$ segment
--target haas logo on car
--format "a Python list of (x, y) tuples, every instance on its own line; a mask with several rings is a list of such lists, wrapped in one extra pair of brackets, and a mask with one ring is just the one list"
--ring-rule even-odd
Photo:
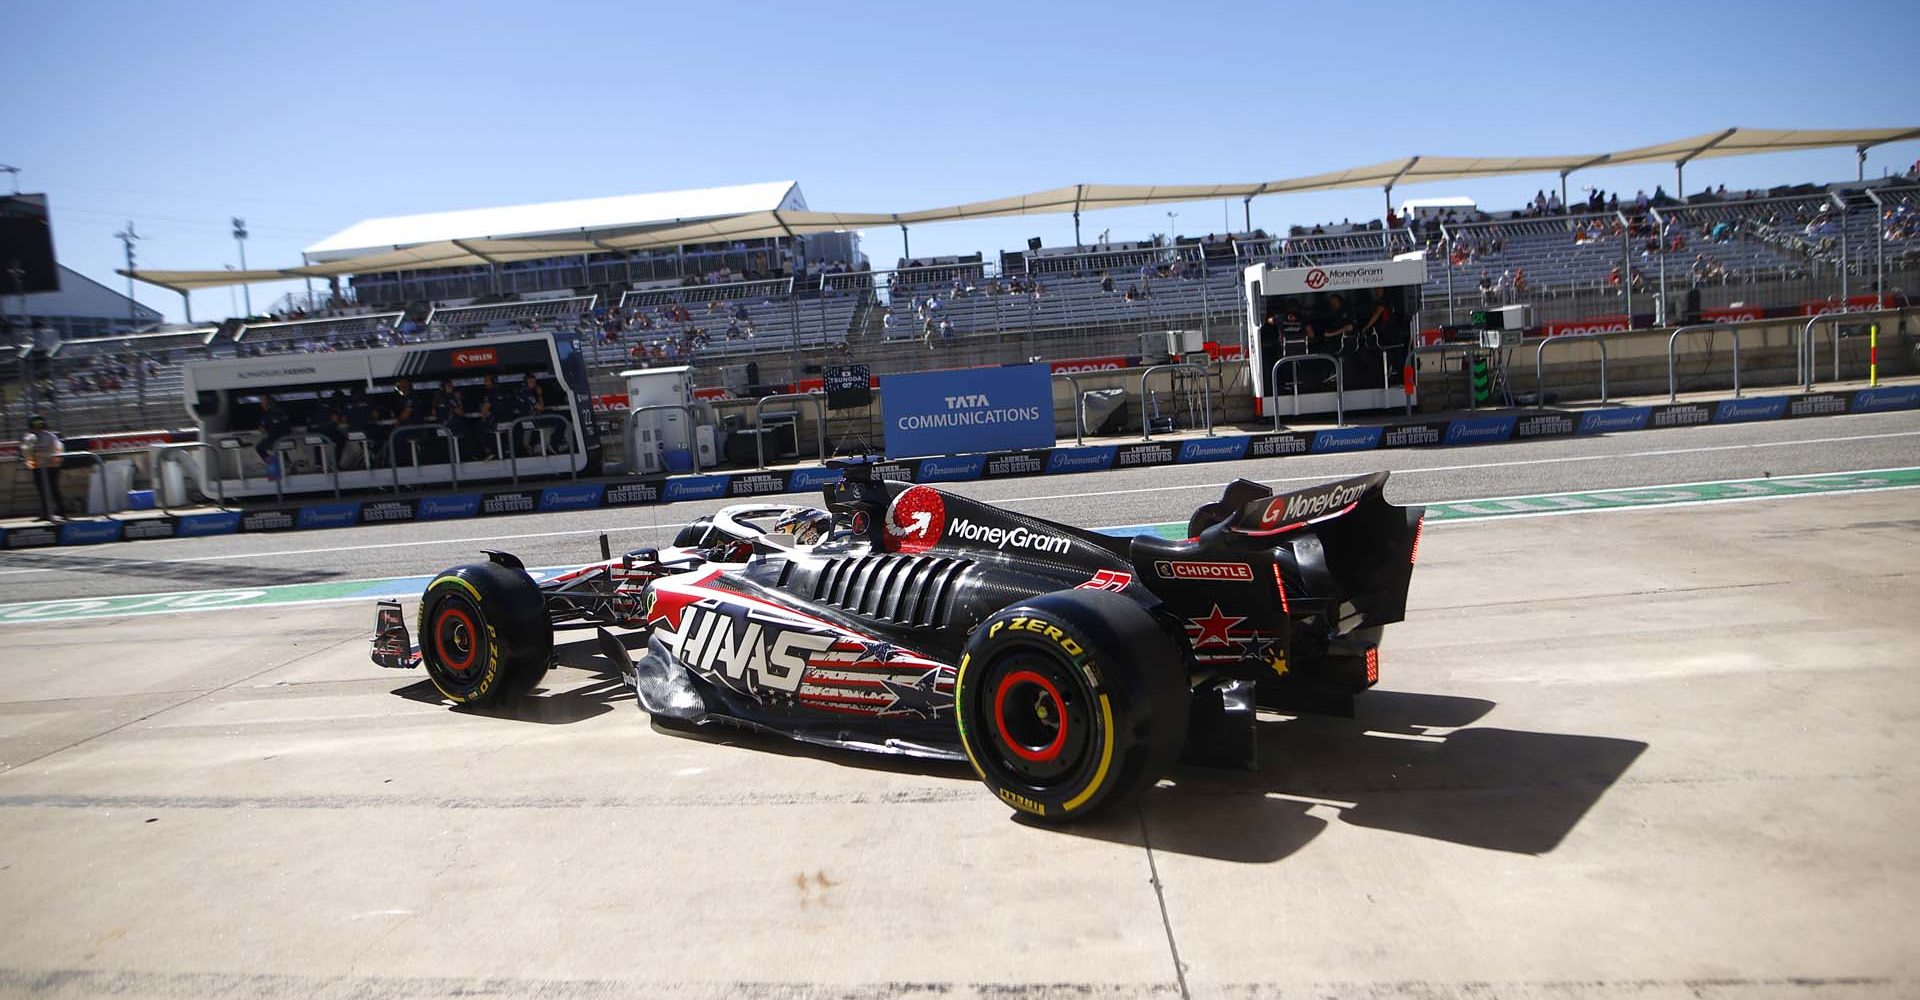
[(938, 491), (924, 486), (913, 486), (897, 496), (888, 512), (885, 525), (886, 548), (905, 553), (921, 553), (939, 542), (945, 530), (946, 518), (944, 503)]
[(1328, 282), (1328, 275), (1323, 269), (1315, 268), (1308, 271), (1304, 279), (1305, 284), (1311, 289), (1316, 290), (1323, 288)]
[(480, 349), (465, 349), (455, 350), (450, 357), (454, 368), (465, 368), (491, 366), (497, 362), (497, 351), (492, 348), (482, 348)]

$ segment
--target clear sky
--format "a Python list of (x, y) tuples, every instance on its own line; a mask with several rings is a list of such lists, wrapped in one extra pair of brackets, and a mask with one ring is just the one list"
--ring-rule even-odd
[[(300, 248), (366, 217), (785, 179), (797, 180), (814, 210), (901, 211), (1085, 182), (1225, 183), (1293, 176), (1409, 155), (1554, 154), (1629, 147), (1728, 127), (1920, 127), (1920, 2), (1565, 4), (1056, 2), (928, 4), (398, 2), (313, 4), (11, 0), (0, 11), (0, 162), (20, 167), (22, 189), (50, 193), (61, 261), (121, 288), (119, 228), (136, 223), (141, 266), (214, 269), (237, 261), (227, 219), (246, 218), (252, 267), (298, 265)], [(1687, 172), (1688, 189), (1852, 178), (1851, 149), (1696, 162)], [(1072, 242), (1065, 215), (917, 227), (910, 236), (916, 256)], [(1082, 235), (1140, 239), (1168, 228), (1195, 235), (1239, 225), (1240, 207), (1213, 202), (1085, 214)], [(1252, 207), (1256, 227), (1378, 216), (1378, 190), (1264, 198)], [(1555, 180), (1546, 176), (1400, 187), (1395, 198), (1467, 194), (1488, 207), (1510, 207)], [(1670, 167), (1596, 169), (1572, 180), (1627, 192), (1673, 181)], [(1920, 142), (1872, 150), (1867, 174), (1902, 170), (1920, 156)], [(878, 268), (901, 254), (898, 230), (870, 230), (863, 246)], [(231, 314), (228, 291), (195, 294), (196, 320)], [(142, 285), (138, 298), (181, 319), (179, 295)], [(287, 288), (255, 287), (258, 310)]]

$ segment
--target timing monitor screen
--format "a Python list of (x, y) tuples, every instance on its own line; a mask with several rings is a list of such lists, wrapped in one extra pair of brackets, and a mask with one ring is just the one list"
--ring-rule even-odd
[[(1276, 360), (1288, 354), (1314, 353), (1335, 355), (1344, 359), (1344, 382), (1346, 389), (1382, 387), (1384, 366), (1396, 380), (1406, 357), (1413, 315), (1420, 301), (1417, 284), (1263, 297), (1257, 336), (1261, 362), (1256, 368), (1264, 383)], [(1280, 378), (1284, 384), (1290, 378), (1284, 369)]]

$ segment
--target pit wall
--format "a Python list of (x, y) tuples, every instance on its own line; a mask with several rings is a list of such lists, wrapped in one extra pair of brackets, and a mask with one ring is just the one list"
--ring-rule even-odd
[[(1501, 442), (1628, 432), (1647, 429), (1920, 409), (1920, 382), (1875, 388), (1807, 393), (1757, 392), (1743, 398), (1569, 410), (1532, 408), (1424, 419), (1419, 415), (1390, 423), (1253, 434), (1230, 431), (1207, 437), (1087, 445), (877, 462), (875, 471), (884, 478), (923, 483), (944, 483), (1319, 454)], [(838, 469), (807, 467), (642, 479), (631, 478), (400, 497), (311, 501), (280, 506), (0, 529), (0, 549), (90, 544), (139, 539), (271, 532), (659, 504), (684, 500), (746, 499), (784, 494), (814, 494), (840, 477)]]

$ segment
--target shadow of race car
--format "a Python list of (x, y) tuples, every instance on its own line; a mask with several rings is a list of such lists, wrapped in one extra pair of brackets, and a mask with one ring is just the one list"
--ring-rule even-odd
[[(1042, 821), (1070, 821), (1115, 803), (1162, 777), (1177, 760), (1251, 768), (1257, 708), (1350, 715), (1354, 696), (1377, 683), (1382, 627), (1402, 619), (1424, 511), (1385, 501), (1385, 471), (1281, 494), (1241, 479), (1192, 513), (1184, 539), (1112, 535), (1043, 520), (932, 487), (878, 479), (865, 462), (837, 462), (843, 479), (825, 488), (825, 506), (734, 505), (683, 527), (671, 547), (611, 555), (602, 536), (602, 560), (538, 583), (505, 551), (437, 575), (423, 591), (414, 646), (397, 601), (378, 607), (373, 659), (385, 667), (422, 667), (443, 696), (458, 705), (483, 706), (532, 691), (551, 667), (556, 629), (596, 628), (601, 652), (618, 666), (642, 708), (664, 729), (737, 727), (850, 750), (967, 761), (1003, 802)], [(611, 630), (629, 631), (637, 657)]]

